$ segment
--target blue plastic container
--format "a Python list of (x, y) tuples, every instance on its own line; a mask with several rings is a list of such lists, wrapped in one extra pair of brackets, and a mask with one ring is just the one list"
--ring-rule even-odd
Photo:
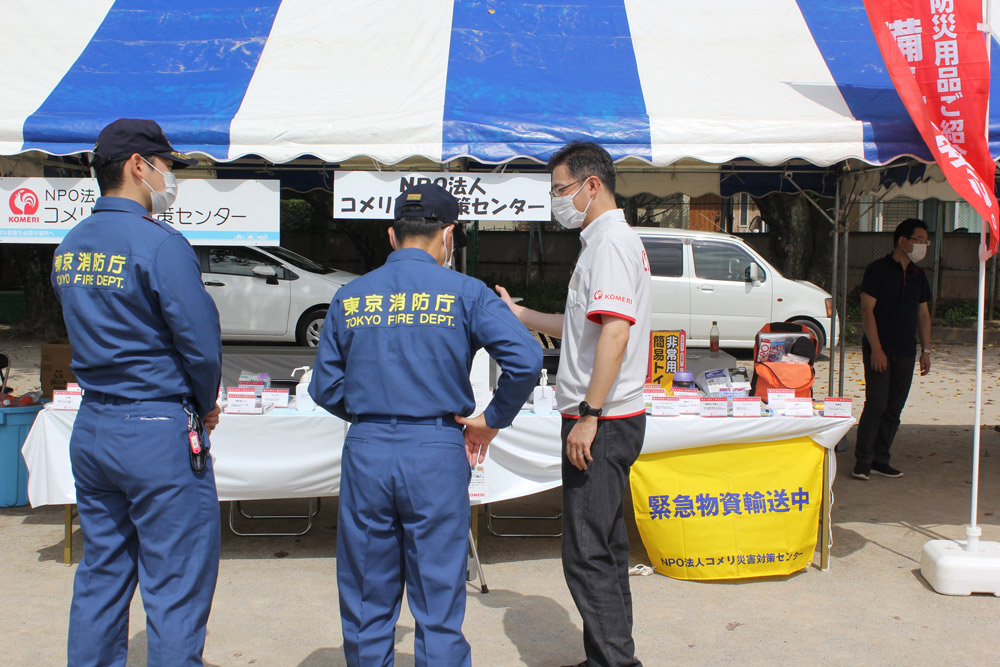
[(21, 448), (32, 426), (37, 414), (45, 406), (39, 405), (20, 407), (0, 407), (0, 507), (24, 506), (29, 503), (27, 490), (28, 478), (28, 471), (21, 453)]

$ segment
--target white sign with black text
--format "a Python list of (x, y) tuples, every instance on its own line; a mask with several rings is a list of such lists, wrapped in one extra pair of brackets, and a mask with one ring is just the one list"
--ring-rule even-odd
[(334, 178), (333, 219), (392, 220), (395, 199), (407, 188), (420, 183), (436, 183), (454, 195), (459, 201), (459, 220), (464, 221), (505, 221), (544, 222), (550, 220), (550, 178), (548, 174), (447, 172), (393, 172), (337, 171)]
[[(172, 207), (156, 217), (182, 232), (193, 245), (231, 244), (250, 245), (279, 245), (280, 200), (279, 180), (179, 179), (177, 199)], [(60, 243), (70, 229), (89, 216), (100, 194), (96, 179), (88, 178), (0, 178), (0, 243)]]

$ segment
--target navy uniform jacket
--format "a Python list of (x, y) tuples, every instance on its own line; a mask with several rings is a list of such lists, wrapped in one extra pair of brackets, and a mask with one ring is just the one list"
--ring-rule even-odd
[(149, 217), (145, 208), (131, 199), (116, 197), (99, 197), (90, 216), (70, 230), (54, 254), (52, 281), (62, 309), (73, 352), (72, 368), (82, 388), (136, 401), (188, 395), (202, 417), (215, 407), (221, 378), (221, 350), (219, 314), (202, 281), (200, 264), (189, 242), (177, 231)]
[(503, 370), (494, 397), (484, 413), (488, 425), (494, 429), (509, 426), (537, 381), (542, 362), (541, 347), (505, 304), (481, 281), (440, 266), (422, 249), (408, 248), (394, 251), (382, 267), (356, 279), (339, 289), (331, 304), (322, 332), (309, 391), (316, 403), (346, 421), (353, 415), (372, 415), (429, 418), (471, 415), (475, 405), (469, 374), (475, 351), (484, 347)]

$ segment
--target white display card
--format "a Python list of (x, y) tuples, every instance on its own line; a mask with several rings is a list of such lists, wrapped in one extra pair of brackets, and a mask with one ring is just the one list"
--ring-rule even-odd
[(700, 414), (700, 401), (699, 396), (695, 393), (687, 394), (689, 393), (679, 394), (675, 391), (675, 397), (679, 399), (680, 407), (680, 414), (685, 415), (696, 415)]
[(225, 410), (226, 414), (258, 414), (262, 413), (262, 408), (257, 407), (254, 389), (251, 387), (244, 389), (230, 387), (227, 391), (227, 404)]
[(652, 398), (652, 416), (666, 416), (671, 417), (681, 415), (681, 399), (678, 397), (668, 397), (664, 395)]
[(786, 416), (797, 417), (809, 417), (813, 416), (813, 410), (812, 399), (808, 397), (801, 397), (789, 396), (784, 399), (784, 410)]
[(79, 410), (82, 398), (82, 392), (78, 389), (74, 390), (53, 390), (53, 409), (58, 410), (67, 410), (74, 411)]
[(824, 402), (824, 417), (849, 418), (852, 416), (852, 398), (827, 397)]
[(784, 389), (770, 388), (767, 390), (768, 404), (771, 409), (776, 412), (784, 411), (785, 407), (785, 399), (788, 397), (794, 397), (794, 390), (790, 389)]
[(727, 417), (728, 400), (724, 397), (702, 397), (700, 400), (700, 411), (699, 413), (701, 417)]
[(265, 381), (261, 380), (238, 380), (238, 388), (252, 388), (254, 391), (256, 396), (262, 396), (262, 391), (267, 385)]
[(666, 395), (663, 388), (659, 383), (645, 383), (643, 390), (645, 404), (649, 407), (652, 403), (652, 400), (656, 397), (662, 397)]
[(761, 417), (761, 401), (760, 397), (734, 397), (732, 400), (732, 417)]
[(262, 407), (266, 408), (268, 406), (283, 408), (287, 408), (289, 403), (289, 388), (263, 388), (261, 397), (262, 399)]

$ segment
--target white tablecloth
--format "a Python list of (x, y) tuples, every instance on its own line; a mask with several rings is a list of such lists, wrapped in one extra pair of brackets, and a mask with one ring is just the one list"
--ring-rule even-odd
[[(223, 415), (212, 437), (212, 449), (219, 500), (244, 500), (278, 498), (303, 498), (338, 495), (340, 480), (341, 451), (348, 424), (324, 411), (305, 413), (282, 408), (263, 415)], [(478, 502), (494, 502), (529, 495), (561, 485), (560, 418), (557, 414), (542, 416), (522, 411), (511, 427), (502, 430), (489, 449), (485, 466), (485, 497)], [(754, 419), (750, 418), (648, 417), (643, 453), (708, 446), (725, 443), (760, 442), (806, 437), (831, 450), (856, 421), (852, 419), (775, 417)], [(76, 412), (47, 409), (40, 411), (22, 449), (29, 472), (28, 494), (32, 506), (75, 503), (75, 491), (69, 458), (68, 445)]]

